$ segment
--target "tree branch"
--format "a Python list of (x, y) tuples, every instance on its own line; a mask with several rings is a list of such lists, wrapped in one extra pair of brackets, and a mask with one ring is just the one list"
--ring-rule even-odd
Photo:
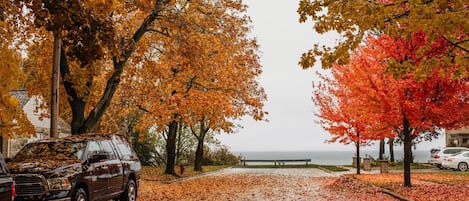
[(469, 50), (459, 45), (461, 43), (468, 42), (469, 40), (465, 40), (458, 42), (454, 43), (456, 42), (453, 42), (446, 37), (442, 35), (441, 36), (442, 38), (449, 43), (454, 46), (468, 53), (469, 53)]

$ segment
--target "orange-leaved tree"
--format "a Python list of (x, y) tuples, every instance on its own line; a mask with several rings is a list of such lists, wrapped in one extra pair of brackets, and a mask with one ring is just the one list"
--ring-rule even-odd
[(14, 135), (23, 136), (35, 135), (34, 129), (20, 106), (19, 100), (12, 96), (12, 91), (16, 90), (22, 87), (22, 83), (25, 79), (25, 75), (20, 67), (20, 53), (15, 50), (19, 48), (17, 41), (15, 43), (15, 34), (18, 30), (16, 24), (16, 18), (20, 13), (18, 9), (9, 1), (1, 1), (0, 4), (0, 80), (2, 80), (2, 84), (0, 84), (0, 137), (9, 138), (16, 136)]
[[(467, 125), (469, 84), (465, 78), (455, 79), (453, 75), (458, 70), (460, 66), (443, 66), (428, 73), (426, 78), (422, 80), (419, 73), (408, 73), (398, 78), (386, 72), (386, 68), (392, 59), (403, 65), (418, 65), (419, 59), (417, 52), (420, 46), (428, 43), (425, 32), (420, 31), (413, 34), (412, 38), (408, 40), (404, 38), (394, 38), (384, 35), (376, 38), (368, 37), (366, 45), (362, 46), (352, 55), (350, 63), (334, 67), (343, 74), (345, 79), (338, 79), (337, 82), (343, 83), (351, 91), (349, 99), (354, 99), (360, 104), (356, 104), (357, 109), (363, 111), (366, 115), (359, 119), (368, 127), (372, 128), (380, 138), (384, 137), (380, 131), (389, 132), (402, 138), (404, 142), (404, 186), (411, 186), (410, 178), (411, 148), (412, 140), (426, 132), (433, 131), (438, 128), (456, 128)], [(438, 49), (438, 43), (432, 46)], [(429, 55), (434, 51), (428, 50)]]
[(78, 134), (92, 131), (95, 127), (109, 106), (114, 95), (121, 81), (121, 76), (126, 73), (126, 64), (131, 60), (135, 65), (139, 59), (137, 50), (148, 49), (148, 45), (140, 43), (145, 36), (164, 35), (164, 31), (154, 27), (157, 21), (165, 18), (165, 12), (175, 3), (169, 0), (157, 1), (84, 1), (28, 0), (26, 1), (15, 1), (17, 7), (27, 9), (23, 14), (28, 16), (23, 18), (32, 25), (20, 31), (25, 35), (22, 41), (27, 45), (30, 41), (28, 56), (25, 66), (29, 77), (27, 87), (31, 95), (50, 96), (50, 87), (46, 87), (50, 81), (52, 46), (52, 32), (60, 29), (63, 43), (62, 47), (60, 67), (62, 82), (61, 98), (62, 110), (61, 115), (71, 121), (72, 134)]
[[(394, 136), (386, 126), (381, 125), (382, 121), (376, 118), (378, 114), (370, 109), (370, 107), (374, 109), (381, 107), (381, 94), (374, 92), (374, 89), (368, 88), (369, 81), (375, 82), (374, 85), (387, 85), (380, 79), (369, 80), (371, 70), (375, 70), (376, 65), (371, 63), (374, 61), (366, 61), (370, 64), (361, 68), (362, 64), (359, 58), (361, 52), (356, 52), (348, 65), (336, 65), (330, 70), (331, 76), (318, 74), (321, 80), (313, 85), (314, 92), (313, 99), (319, 110), (316, 115), (319, 119), (318, 123), (333, 136), (329, 142), (338, 142), (346, 144), (355, 143), (356, 149), (356, 161), (357, 167), (360, 167), (360, 146), (369, 144), (371, 140), (379, 140), (384, 138)], [(357, 168), (357, 174), (360, 174), (360, 168)], [(371, 53), (370, 57), (373, 58)]]
[(163, 21), (159, 26), (161, 30), (165, 30), (165, 36), (156, 44), (148, 40), (151, 50), (139, 56), (151, 58), (130, 68), (123, 81), (126, 85), (132, 88), (122, 87), (132, 93), (121, 93), (121, 99), (126, 100), (142, 111), (139, 126), (152, 125), (159, 131), (165, 131), (167, 139), (166, 143), (167, 161), (165, 173), (174, 175), (176, 141), (178, 128), (181, 124), (191, 128), (199, 143), (196, 162), (197, 170), (201, 170), (200, 163), (202, 159), (204, 138), (209, 130), (231, 132), (238, 125), (233, 122), (245, 115), (250, 115), (256, 120), (264, 119), (263, 102), (266, 98), (263, 90), (259, 85), (257, 81), (261, 71), (258, 59), (256, 41), (247, 36), (249, 29), (249, 19), (245, 14), (246, 6), (238, 1), (182, 1), (177, 3), (177, 9), (168, 12), (168, 21)]

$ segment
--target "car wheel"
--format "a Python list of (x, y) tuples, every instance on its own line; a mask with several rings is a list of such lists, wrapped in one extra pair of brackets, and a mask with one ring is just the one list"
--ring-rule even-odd
[(437, 167), (440, 169), (444, 169), (444, 168), (441, 164), (437, 164)]
[(86, 191), (82, 188), (78, 188), (74, 193), (72, 199), (72, 201), (88, 201), (87, 195)]
[(135, 181), (131, 179), (129, 179), (127, 185), (126, 189), (124, 193), (120, 199), (118, 200), (125, 201), (136, 201), (137, 193), (137, 187)]
[(468, 169), (468, 164), (464, 162), (462, 162), (458, 164), (458, 170), (461, 171), (467, 171)]

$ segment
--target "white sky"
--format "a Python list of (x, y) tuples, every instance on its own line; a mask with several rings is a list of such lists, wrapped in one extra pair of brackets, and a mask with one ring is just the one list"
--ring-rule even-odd
[[(234, 134), (223, 134), (218, 137), (224, 145), (230, 146), (231, 151), (312, 151), (325, 150), (329, 151), (340, 150), (354, 150), (354, 147), (337, 143), (331, 144), (324, 143), (331, 136), (315, 122), (316, 118), (313, 111), (315, 107), (311, 99), (312, 95), (312, 81), (318, 79), (314, 72), (322, 70), (318, 65), (308, 70), (303, 70), (298, 64), (301, 54), (311, 48), (314, 43), (319, 42), (323, 44), (330, 45), (335, 43), (335, 36), (331, 34), (326, 36), (316, 34), (312, 28), (312, 22), (300, 24), (298, 20), (297, 8), (299, 0), (243, 0), (249, 6), (248, 13), (252, 20), (252, 35), (256, 37), (260, 46), (261, 56), (261, 63), (264, 71), (260, 78), (260, 82), (269, 97), (264, 109), (270, 113), (268, 116), (269, 122), (256, 122), (246, 117), (241, 123), (244, 127)], [(418, 150), (427, 150), (433, 147), (444, 146), (444, 140), (442, 136), (440, 139), (416, 145)], [(367, 150), (377, 149), (375, 145)]]

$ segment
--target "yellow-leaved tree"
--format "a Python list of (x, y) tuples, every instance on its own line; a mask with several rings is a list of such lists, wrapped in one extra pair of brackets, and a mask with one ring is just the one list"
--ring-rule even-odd
[[(334, 62), (341, 64), (348, 63), (351, 51), (355, 50), (368, 34), (380, 35), (385, 34), (394, 38), (403, 37), (409, 40), (414, 32), (423, 31), (428, 35), (428, 44), (419, 48), (417, 57), (422, 57), (422, 61), (417, 65), (407, 63), (401, 64), (394, 60), (388, 63), (387, 71), (399, 76), (409, 72), (415, 72), (424, 79), (432, 70), (441, 66), (452, 66), (457, 65), (460, 69), (454, 73), (453, 77), (466, 77), (469, 60), (469, 7), (468, 1), (438, 0), (349, 0), (342, 1), (330, 0), (300, 0), (298, 11), (300, 18), (300, 22), (306, 22), (310, 19), (314, 23), (313, 28), (320, 34), (332, 31), (338, 33), (342, 39), (334, 47), (322, 46), (317, 42), (311, 50), (303, 54), (299, 63), (305, 69), (313, 66), (319, 56), (323, 68), (330, 68)], [(437, 50), (431, 48), (431, 44), (442, 43), (446, 45)], [(434, 54), (427, 54), (431, 49)]]
[(17, 50), (19, 45), (14, 42), (14, 34), (17, 30), (15, 24), (15, 16), (18, 15), (19, 11), (10, 1), (1, 1), (0, 4), (0, 79), (2, 83), (0, 85), (0, 137), (9, 138), (13, 137), (14, 135), (25, 136), (34, 135), (34, 128), (28, 120), (20, 105), (19, 100), (12, 96), (12, 91), (17, 90), (21, 87), (25, 78), (24, 74), (20, 67), (20, 55)]

